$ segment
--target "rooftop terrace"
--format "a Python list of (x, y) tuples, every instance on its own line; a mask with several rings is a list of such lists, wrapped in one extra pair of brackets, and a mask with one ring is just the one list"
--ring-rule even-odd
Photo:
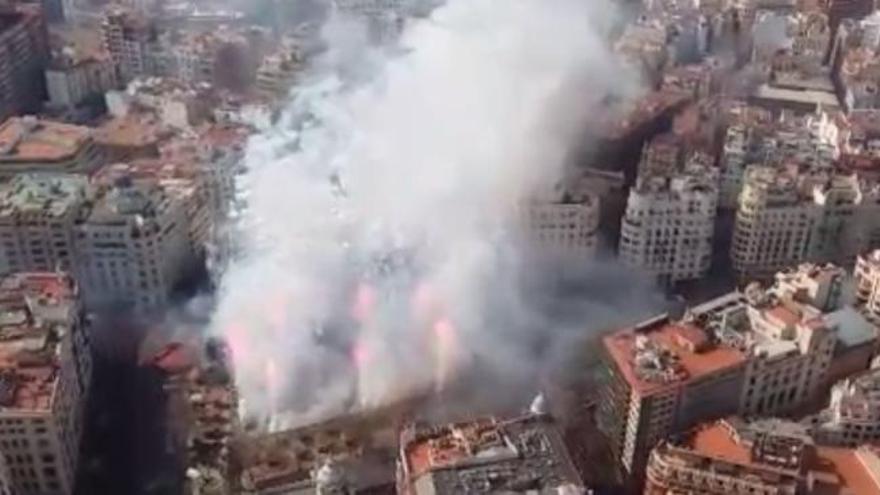
[(430, 488), (416, 488), (417, 493), (513, 493), (531, 491), (538, 493), (582, 486), (582, 482), (574, 468), (558, 433), (549, 419), (539, 415), (528, 416), (506, 420), (491, 418), (424, 428), (416, 428), (402, 436), (402, 449), (407, 477), (411, 485)]
[(79, 177), (35, 175), (17, 175), (8, 183), (0, 187), (0, 217), (4, 217), (17, 214), (44, 214), (51, 217), (60, 217), (71, 211), (79, 202), (83, 198), (86, 185), (85, 180)]
[(72, 281), (66, 276), (52, 273), (27, 273), (8, 277), (0, 281), (0, 410), (30, 410), (41, 411), (51, 409), (58, 374), (60, 345), (63, 335), (59, 332), (69, 321), (74, 293)]
[(680, 385), (701, 377), (739, 366), (745, 362), (745, 354), (738, 349), (712, 342), (705, 330), (693, 324), (681, 322), (671, 322), (666, 319), (661, 319), (642, 326), (612, 334), (603, 339), (605, 347), (628, 383), (642, 394), (648, 394), (671, 386)]
[(13, 163), (37, 161), (51, 162), (65, 160), (73, 157), (90, 141), (90, 132), (87, 128), (73, 125), (37, 119), (33, 117), (13, 117), (0, 124), (0, 163)]

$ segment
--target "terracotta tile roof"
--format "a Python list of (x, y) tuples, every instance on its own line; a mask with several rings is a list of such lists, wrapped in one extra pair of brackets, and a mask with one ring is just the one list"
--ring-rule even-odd
[(816, 482), (810, 493), (814, 495), (880, 495), (880, 485), (872, 478), (870, 473), (860, 458), (856, 449), (848, 448), (820, 447), (810, 467), (811, 475)]
[(690, 440), (690, 448), (701, 455), (741, 465), (750, 465), (752, 461), (751, 452), (748, 446), (738, 443), (729, 428), (721, 420), (698, 428)]
[[(696, 326), (677, 323), (665, 323), (657, 328), (638, 333), (632, 330), (624, 330), (605, 337), (602, 342), (631, 387), (646, 395), (669, 387), (683, 384), (701, 377), (740, 365), (745, 362), (745, 355), (737, 349), (724, 346), (709, 346), (701, 350), (691, 351), (682, 345), (682, 341), (693, 341), (702, 330)], [(635, 369), (634, 356), (637, 335), (642, 335), (655, 344), (674, 353), (677, 358), (677, 365), (682, 372), (678, 378), (670, 382), (654, 382), (641, 379)]]
[(0, 125), (0, 162), (57, 161), (75, 156), (90, 139), (90, 130), (85, 127), (43, 120), (37, 120), (21, 117), (12, 117)]

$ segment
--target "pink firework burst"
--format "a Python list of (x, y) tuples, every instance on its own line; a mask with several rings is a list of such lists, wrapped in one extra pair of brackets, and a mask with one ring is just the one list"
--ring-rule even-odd
[(376, 304), (376, 294), (374, 288), (362, 282), (358, 285), (351, 311), (351, 316), (357, 321), (362, 324), (368, 322), (373, 316)]
[(372, 360), (372, 352), (367, 344), (360, 340), (354, 347), (351, 352), (352, 361), (359, 370), (365, 368)]

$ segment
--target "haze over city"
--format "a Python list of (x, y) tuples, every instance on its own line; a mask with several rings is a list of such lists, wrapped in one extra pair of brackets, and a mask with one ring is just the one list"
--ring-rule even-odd
[(880, 111), (880, 15), (874, 0), (254, 0), (0, 0), (0, 495), (541, 494), (880, 494)]

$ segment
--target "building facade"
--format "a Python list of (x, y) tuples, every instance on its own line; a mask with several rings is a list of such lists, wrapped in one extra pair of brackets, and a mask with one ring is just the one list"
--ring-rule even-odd
[(863, 254), (858, 257), (855, 268), (854, 273), (856, 288), (856, 302), (867, 315), (875, 320), (880, 319), (880, 251), (876, 250)]
[(16, 176), (0, 190), (0, 252), (0, 273), (5, 274), (23, 271), (52, 271), (57, 270), (72, 271), (76, 260), (75, 243), (75, 227), (78, 220), (82, 203), (86, 196), (86, 179), (74, 176), (29, 174)]
[(46, 70), (45, 75), (50, 105), (58, 107), (73, 107), (91, 98), (101, 96), (118, 85), (118, 78), (116, 66), (112, 59), (92, 58), (77, 57), (75, 53), (68, 52), (54, 58)]
[(835, 384), (831, 391), (829, 404), (822, 412), (812, 419), (812, 434), (819, 443), (839, 446), (856, 447), (864, 444), (875, 443), (880, 439), (880, 369), (876, 367), (859, 375), (847, 378)]
[(647, 174), (639, 178), (635, 186), (631, 189), (621, 227), (620, 258), (624, 264), (636, 268), (653, 276), (665, 284), (701, 278), (708, 270), (711, 264), (714, 226), (718, 200), (717, 172), (714, 168), (693, 164), (680, 171)]
[(0, 327), (3, 338), (0, 351), (4, 356), (2, 374), (2, 407), (0, 411), (0, 447), (4, 455), (13, 493), (23, 495), (72, 494), (91, 374), (89, 342), (82, 321), (77, 289), (70, 277), (56, 273), (24, 273), (7, 276), (0, 283), (0, 300), (6, 316)]
[(140, 183), (128, 178), (120, 178), (112, 185), (99, 187), (90, 205), (82, 214), (76, 230), (76, 273), (83, 290), (85, 302), (94, 307), (121, 305), (130, 307), (139, 312), (149, 312), (164, 307), (169, 300), (173, 289), (185, 274), (192, 261), (189, 237), (189, 225), (184, 208), (167, 190), (152, 182)]
[(122, 82), (127, 82), (136, 77), (153, 76), (159, 73), (161, 63), (159, 33), (157, 27), (142, 14), (133, 12), (123, 8), (113, 7), (106, 12), (102, 21), (101, 30), (104, 49), (112, 58), (119, 70), (119, 75)]
[[(599, 425), (609, 439), (618, 466), (625, 475), (638, 479), (645, 467), (650, 450), (662, 439), (687, 430), (699, 422), (736, 413), (751, 416), (773, 416), (791, 413), (820, 397), (834, 371), (850, 361), (847, 352), (837, 352), (842, 347), (849, 349), (850, 322), (836, 320), (825, 308), (833, 307), (836, 280), (811, 272), (805, 277), (782, 277), (778, 283), (766, 289), (752, 284), (744, 293), (734, 292), (690, 309), (681, 320), (673, 321), (664, 316), (604, 337), (605, 384), (602, 388), (599, 409)], [(852, 373), (860, 368), (847, 368)], [(877, 337), (869, 335), (872, 343)]]
[(775, 272), (805, 261), (820, 262), (833, 262), (843, 265), (851, 264), (859, 254), (877, 245), (880, 235), (878, 231), (878, 191), (876, 186), (863, 181), (855, 174), (824, 172), (802, 172), (796, 167), (768, 166), (753, 166), (748, 169), (736, 216), (731, 256), (735, 271), (744, 280), (769, 278)]
[[(665, 495), (671, 493), (699, 493), (707, 495), (747, 495), (757, 493), (768, 495), (796, 495), (802, 492), (801, 467), (810, 445), (810, 439), (801, 432), (771, 431), (747, 436), (737, 431), (738, 423), (722, 420), (697, 427), (678, 442), (664, 441), (652, 450), (646, 473), (645, 495)], [(730, 454), (722, 457), (721, 452)]]
[(749, 495), (753, 494), (776, 495), (789, 495), (830, 493), (880, 495), (880, 466), (876, 448), (864, 447), (856, 449), (818, 446), (802, 425), (779, 420), (761, 420), (749, 422), (736, 416), (722, 420), (703, 424), (677, 439), (663, 442), (653, 450), (647, 472), (645, 495), (664, 495), (672, 493), (698, 493), (708, 495)]
[(48, 60), (48, 36), (45, 22), (38, 6), (21, 5), (17, 6), (0, 5), (0, 122), (12, 115), (39, 110), (45, 91), (43, 81), (43, 72)]
[(522, 205), (521, 211), (524, 233), (532, 247), (541, 255), (560, 256), (583, 260), (592, 258), (597, 253), (599, 240), (598, 235), (600, 211), (599, 197), (584, 191), (570, 192), (560, 186), (545, 194), (538, 195)]

